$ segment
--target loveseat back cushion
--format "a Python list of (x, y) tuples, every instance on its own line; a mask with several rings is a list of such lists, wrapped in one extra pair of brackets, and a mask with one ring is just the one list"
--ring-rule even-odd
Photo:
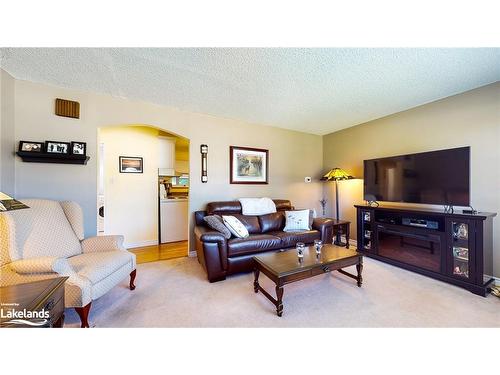
[(4, 220), (9, 233), (12, 233), (12, 239), (9, 243), (7, 250), (11, 261), (41, 257), (68, 257), (82, 253), (80, 242), (58, 201), (31, 199), (22, 199), (23, 202), (31, 208), (6, 212), (1, 214), (0, 220)]
[(206, 209), (207, 215), (212, 215), (216, 214), (219, 215), (228, 215), (241, 214), (242, 210), (241, 205), (239, 201), (222, 201), (220, 202), (212, 202), (208, 203)]
[(267, 250), (277, 249), (281, 248), (281, 240), (279, 237), (266, 234), (255, 234), (257, 235), (252, 235), (244, 239), (236, 238), (232, 239), (228, 241), (228, 257), (232, 257), (256, 253), (261, 252)]
[[(219, 201), (217, 202), (211, 202), (207, 204), (206, 210), (206, 214), (209, 215), (217, 214), (220, 215), (229, 215), (242, 214), (242, 209), (240, 201)], [(291, 210), (294, 209), (289, 200), (279, 199), (273, 199), (274, 204), (275, 203), (277, 211)]]
[(276, 199), (274, 199), (273, 202), (274, 202), (276, 206), (276, 210), (278, 211), (293, 210), (294, 208), (291, 204), (290, 200)]
[(261, 230), (262, 233), (266, 233), (274, 231), (278, 231), (283, 230), (285, 224), (285, 220), (283, 212), (274, 213), (258, 216)]
[(238, 214), (232, 215), (237, 218), (246, 228), (248, 230), (249, 234), (259, 234), (261, 233), (261, 229), (258, 216), (253, 216)]

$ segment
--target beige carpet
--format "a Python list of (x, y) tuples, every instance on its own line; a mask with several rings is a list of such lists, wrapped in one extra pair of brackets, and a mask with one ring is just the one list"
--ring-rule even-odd
[[(500, 327), (500, 298), (490, 295), (485, 299), (460, 288), (370, 259), (365, 259), (363, 288), (358, 288), (353, 280), (338, 273), (327, 274), (285, 286), (283, 318), (276, 317), (274, 306), (261, 294), (253, 293), (253, 274), (244, 274), (230, 277), (224, 281), (212, 284), (207, 281), (204, 271), (195, 258), (182, 258), (139, 265), (135, 291), (128, 290), (126, 280), (93, 304), (90, 316), (90, 325), (97, 327)], [(79, 326), (78, 317), (73, 309), (66, 309), (66, 326), (74, 327)], [(265, 276), (261, 276), (262, 285), (274, 292), (274, 286)]]

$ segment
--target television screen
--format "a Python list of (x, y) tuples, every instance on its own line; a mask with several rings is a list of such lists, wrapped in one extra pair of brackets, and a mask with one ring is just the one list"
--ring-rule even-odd
[(470, 206), (469, 186), (470, 170), (470, 146), (458, 148), (381, 158), (364, 161), (364, 200), (447, 205), (464, 206)]

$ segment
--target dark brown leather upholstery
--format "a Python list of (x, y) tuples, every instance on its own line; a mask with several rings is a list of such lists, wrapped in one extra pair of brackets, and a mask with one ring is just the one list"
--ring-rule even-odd
[(323, 243), (328, 243), (323, 239), (328, 239), (332, 238), (333, 240), (333, 223), (334, 223), (333, 219), (329, 218), (315, 218), (312, 225), (312, 229), (317, 230), (320, 232)]
[[(278, 249), (282, 247), (282, 242), (280, 237), (267, 234), (258, 234), (252, 235), (246, 238), (233, 238), (228, 241), (228, 256), (231, 257), (248, 254), (252, 254), (263, 251), (273, 249)], [(319, 232), (315, 231), (318, 233), (319, 237)]]
[[(217, 214), (220, 215), (228, 215), (241, 214), (243, 210), (239, 201), (223, 201), (221, 202), (211, 202), (207, 204), (206, 210), (206, 214), (209, 215)], [(293, 207), (289, 200), (276, 199), (272, 201), (275, 203), (277, 211), (293, 210)]]
[[(195, 211), (195, 226), (196, 248), (199, 261), (205, 269), (210, 282), (223, 280), (227, 276), (235, 273), (252, 271), (253, 267), (253, 255), (263, 252), (294, 247), (297, 242), (311, 243), (316, 239), (320, 239), (325, 243), (332, 243), (333, 237), (333, 220), (322, 218), (313, 220), (312, 230), (301, 232), (282, 232), (285, 225), (284, 210), (292, 210), (294, 206), (287, 200), (274, 200), (279, 212), (266, 215), (254, 216), (242, 215), (240, 201), (216, 202), (208, 203), (206, 211)], [(232, 215), (239, 218), (251, 235), (245, 239), (233, 238), (226, 240), (222, 234), (207, 227), (202, 217), (212, 214), (225, 215)]]
[(261, 229), (258, 216), (251, 216), (238, 214), (233, 215), (233, 216), (240, 220), (243, 225), (245, 226), (249, 233), (250, 234), (259, 234), (261, 233)]
[(274, 232), (266, 233), (277, 237), (281, 238), (282, 248), (293, 247), (295, 246), (297, 242), (302, 242), (308, 244), (314, 243), (314, 240), (321, 238), (321, 233), (317, 230), (309, 230), (311, 231), (293, 232)]
[(242, 210), (241, 205), (239, 201), (227, 201), (225, 202), (214, 202), (208, 203), (206, 209), (207, 215), (211, 215), (215, 214), (222, 215), (228, 215), (241, 214)]
[(285, 217), (282, 211), (274, 213), (259, 216), (259, 220), (262, 233), (265, 233), (274, 231), (278, 231), (282, 230), (285, 226)]

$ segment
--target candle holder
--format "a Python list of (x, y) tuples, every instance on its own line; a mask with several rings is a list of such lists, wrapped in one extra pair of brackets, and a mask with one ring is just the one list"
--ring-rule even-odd
[(297, 254), (299, 261), (299, 262), (303, 261), (305, 248), (305, 244), (301, 242), (297, 242), (296, 246)]

